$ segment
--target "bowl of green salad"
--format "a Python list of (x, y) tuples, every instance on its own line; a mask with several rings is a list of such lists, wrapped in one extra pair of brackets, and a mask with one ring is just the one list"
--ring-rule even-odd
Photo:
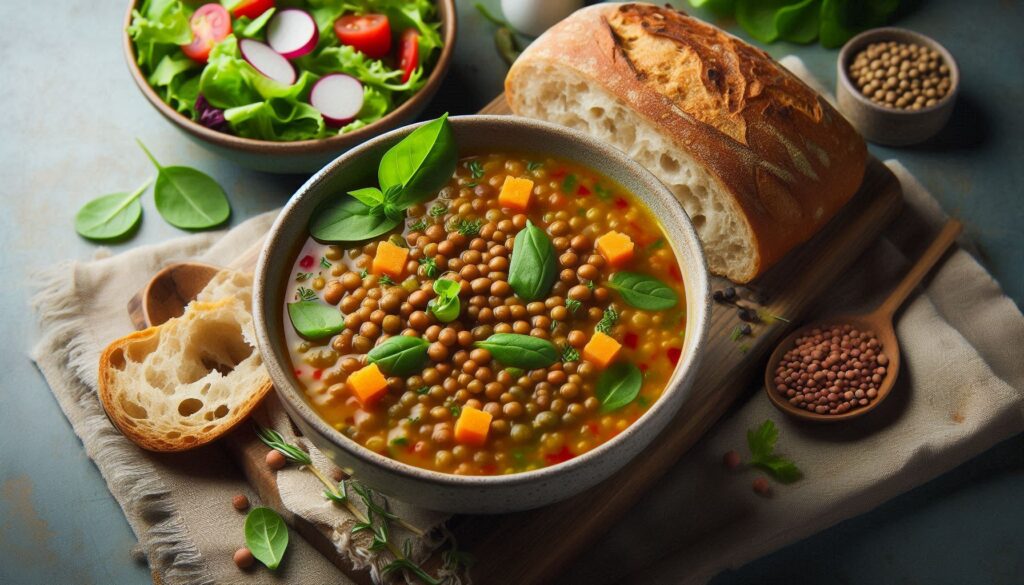
[(456, 30), (455, 0), (225, 0), (207, 3), (181, 0), (133, 0), (125, 19), (124, 48), (130, 72), (142, 94), (162, 115), (193, 140), (240, 165), (267, 172), (304, 173), (315, 171), (342, 153), (368, 139), (408, 123), (421, 112), (439, 88), (451, 59)]

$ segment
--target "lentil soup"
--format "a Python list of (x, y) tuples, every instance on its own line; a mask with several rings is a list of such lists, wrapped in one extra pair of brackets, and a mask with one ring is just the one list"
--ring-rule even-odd
[[(639, 418), (662, 395), (682, 353), (685, 318), (683, 282), (675, 255), (658, 223), (640, 201), (601, 174), (571, 161), (496, 151), (459, 160), (454, 175), (432, 198), (406, 208), (404, 223), (390, 232), (358, 245), (327, 245), (309, 237), (298, 256), (286, 291), (285, 336), (294, 375), (315, 411), (343, 434), (371, 450), (420, 468), (465, 475), (509, 474), (565, 462), (610, 440)], [(333, 314), (336, 327), (313, 326), (294, 306)]]

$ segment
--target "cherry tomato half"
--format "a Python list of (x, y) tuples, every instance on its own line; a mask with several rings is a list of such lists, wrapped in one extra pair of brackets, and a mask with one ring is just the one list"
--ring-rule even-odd
[(237, 18), (242, 17), (246, 17), (250, 19), (255, 19), (274, 6), (274, 0), (240, 0), (231, 10), (232, 15)]
[(334, 30), (337, 37), (342, 44), (349, 45), (373, 59), (380, 59), (389, 53), (391, 46), (391, 32), (389, 20), (385, 14), (363, 14), (361, 15), (346, 15), (337, 19), (334, 25)]
[(183, 53), (190, 58), (199, 62), (205, 63), (214, 45), (232, 33), (231, 18), (227, 10), (219, 4), (210, 3), (199, 7), (192, 15), (190, 22), (193, 38), (191, 43), (181, 46)]
[(409, 80), (413, 73), (419, 65), (419, 35), (416, 30), (411, 28), (404, 30), (400, 38), (399, 53), (399, 68), (403, 71), (402, 84)]

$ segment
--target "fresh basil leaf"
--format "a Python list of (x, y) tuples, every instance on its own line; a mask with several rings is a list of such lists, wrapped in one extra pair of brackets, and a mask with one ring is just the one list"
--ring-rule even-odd
[(343, 196), (321, 204), (314, 213), (310, 223), (310, 234), (316, 240), (327, 243), (337, 243), (361, 241), (378, 236), (393, 229), (401, 223), (401, 217), (396, 218), (385, 215), (382, 207), (379, 213), (374, 213), (372, 208), (351, 197)]
[(654, 311), (666, 310), (675, 307), (679, 301), (677, 293), (661, 281), (651, 276), (634, 272), (620, 271), (613, 275), (608, 285), (619, 292), (626, 303), (635, 308)]
[(181, 166), (163, 167), (154, 157), (141, 141), (137, 142), (157, 169), (158, 173), (154, 190), (154, 198), (157, 209), (163, 218), (170, 224), (183, 229), (205, 229), (217, 226), (225, 222), (230, 214), (230, 205), (222, 187), (211, 177), (193, 168)]
[(796, 43), (810, 43), (817, 38), (820, 26), (819, 18), (820, 12), (820, 0), (802, 0), (802, 1), (783, 7), (776, 12), (775, 19), (775, 26), (778, 31), (780, 39)]
[(457, 151), (451, 126), (445, 114), (438, 118), (419, 127), (386, 152), (380, 162), (378, 172), (380, 187), (387, 192), (395, 186), (400, 186), (402, 191), (395, 203), (403, 209), (432, 195), (450, 179), (455, 170), (457, 162)]
[(75, 219), (75, 229), (81, 236), (94, 240), (113, 240), (124, 236), (137, 227), (142, 216), (142, 209), (138, 200), (152, 182), (151, 178), (135, 191), (131, 193), (117, 193), (101, 196), (86, 203), (77, 213)]
[(344, 318), (339, 310), (335, 307), (313, 300), (288, 303), (287, 307), (290, 320), (294, 329), (304, 338), (312, 340), (324, 339), (342, 331), (345, 327)]
[(380, 204), (384, 202), (384, 193), (382, 193), (380, 189), (373, 187), (367, 187), (348, 192), (349, 195), (368, 206), (372, 206)]
[(434, 282), (433, 289), (438, 296), (428, 303), (428, 310), (440, 321), (446, 323), (453, 321), (458, 318), (461, 308), (459, 298), (459, 294), (461, 287), (457, 282), (447, 279), (439, 279)]
[(244, 528), (246, 545), (256, 559), (260, 560), (269, 569), (273, 570), (278, 567), (288, 546), (289, 536), (287, 528), (282, 518), (271, 509), (263, 507), (252, 508), (246, 517)]
[(491, 335), (486, 340), (474, 343), (475, 347), (486, 349), (491, 353), (492, 357), (507, 367), (521, 368), (527, 370), (545, 368), (559, 361), (560, 356), (556, 347), (548, 340), (527, 335), (510, 333), (497, 333)]
[(642, 375), (638, 367), (630, 363), (619, 363), (611, 366), (603, 372), (598, 381), (595, 391), (595, 395), (601, 403), (601, 412), (608, 412), (616, 410), (625, 406), (634, 400), (638, 395), (642, 385)]
[(391, 337), (368, 352), (367, 357), (371, 363), (376, 363), (385, 374), (396, 376), (407, 376), (423, 369), (428, 357), (427, 352), (430, 343), (419, 337), (399, 335)]
[(528, 220), (526, 226), (515, 237), (508, 278), (508, 283), (517, 295), (528, 302), (543, 298), (548, 294), (557, 277), (558, 263), (555, 250), (549, 238), (543, 231)]

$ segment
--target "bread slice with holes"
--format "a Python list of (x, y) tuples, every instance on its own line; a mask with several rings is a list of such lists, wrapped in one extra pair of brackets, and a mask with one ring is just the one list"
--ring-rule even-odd
[(144, 449), (167, 452), (187, 450), (213, 441), (244, 420), (272, 387), (254, 340), (251, 312), (251, 276), (232, 271), (222, 271), (217, 274), (179, 318), (172, 319), (161, 325), (133, 333), (111, 343), (101, 355), (99, 369), (99, 397), (111, 421), (130, 439)]
[(506, 97), (514, 113), (577, 128), (625, 151), (668, 186), (690, 216), (703, 243), (711, 271), (740, 283), (749, 282), (824, 226), (857, 191), (865, 171), (866, 143), (829, 103), (760, 50), (712, 26), (670, 8), (644, 4), (601, 4), (581, 9), (545, 33), (516, 60), (506, 79)]

